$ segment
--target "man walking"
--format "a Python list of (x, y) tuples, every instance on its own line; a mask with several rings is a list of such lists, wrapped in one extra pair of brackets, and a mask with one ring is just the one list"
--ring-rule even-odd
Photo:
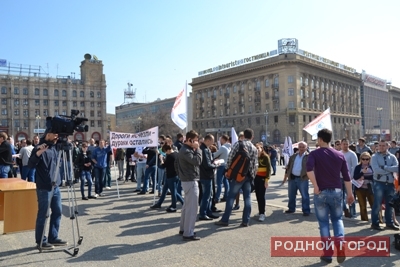
[[(249, 226), (249, 223), (251, 211), (251, 185), (256, 175), (258, 167), (258, 152), (255, 146), (251, 142), (254, 136), (253, 129), (247, 128), (244, 132), (244, 139), (242, 142), (245, 150), (248, 154), (250, 159), (249, 165), (249, 169), (243, 181), (239, 182), (235, 180), (230, 180), (230, 189), (228, 197), (226, 204), (225, 211), (220, 221), (219, 221), (214, 224), (221, 226), (229, 226), (229, 218), (231, 214), (233, 203), (240, 189), (242, 189), (243, 193), (244, 201), (244, 205), (242, 221), (241, 226), (245, 227)], [(233, 147), (231, 153), (229, 154), (228, 161), (226, 167), (227, 171), (229, 169), (235, 156), (239, 152), (240, 143), (236, 142)]]
[[(333, 226), (335, 246), (338, 250), (337, 259), (338, 263), (342, 263), (346, 259), (344, 249), (339, 250), (344, 239), (344, 228), (342, 218), (342, 200), (343, 196), (342, 191), (342, 184), (340, 174), (342, 174), (347, 194), (347, 203), (351, 205), (354, 201), (349, 173), (344, 155), (338, 151), (330, 147), (330, 143), (332, 138), (332, 131), (325, 129), (321, 129), (317, 135), (317, 142), (320, 148), (311, 152), (308, 157), (307, 164), (307, 174), (314, 187), (314, 200), (315, 212), (319, 225), (321, 239), (326, 242), (330, 237), (329, 217)], [(324, 249), (324, 254), (320, 260), (331, 263), (333, 250), (328, 251)]]
[(179, 234), (183, 234), (183, 239), (187, 241), (195, 241), (201, 239), (194, 234), (194, 229), (197, 216), (199, 192), (198, 183), (200, 172), (199, 167), (202, 161), (202, 152), (199, 148), (198, 133), (192, 130), (187, 133), (185, 142), (179, 152), (178, 159), (175, 163), (175, 167), (178, 171), (178, 175), (181, 181), (181, 184), (184, 191), (185, 199), (181, 212), (180, 229)]
[(288, 210), (285, 211), (287, 214), (295, 212), (296, 206), (296, 200), (297, 190), (299, 190), (302, 197), (302, 208), (303, 216), (309, 216), (310, 212), (309, 184), (309, 179), (307, 175), (306, 163), (308, 158), (307, 145), (304, 141), (300, 141), (298, 145), (298, 152), (294, 154), (289, 158), (289, 162), (285, 172), (284, 179), (282, 185), (289, 179), (288, 186), (288, 195), (289, 199), (288, 204)]
[(388, 146), (387, 141), (381, 140), (378, 145), (379, 151), (373, 154), (371, 160), (371, 166), (373, 170), (373, 181), (374, 203), (371, 211), (372, 223), (371, 227), (376, 230), (383, 230), (384, 228), (379, 225), (379, 217), (378, 217), (381, 206), (382, 200), (385, 199), (385, 217), (386, 227), (395, 230), (399, 230), (398, 226), (394, 225), (393, 218), (393, 208), (388, 204), (392, 199), (395, 192), (394, 182), (394, 178), (393, 173), (398, 171), (398, 162), (395, 156), (388, 152)]

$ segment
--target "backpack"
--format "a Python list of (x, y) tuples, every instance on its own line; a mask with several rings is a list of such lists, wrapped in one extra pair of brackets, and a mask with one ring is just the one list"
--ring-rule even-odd
[(241, 182), (245, 179), (247, 174), (248, 174), (250, 165), (250, 157), (248, 152), (245, 148), (243, 142), (244, 141), (238, 141), (239, 145), (239, 149), (235, 155), (232, 160), (232, 162), (229, 168), (226, 172), (225, 176), (227, 179), (231, 179), (236, 181), (240, 183)]

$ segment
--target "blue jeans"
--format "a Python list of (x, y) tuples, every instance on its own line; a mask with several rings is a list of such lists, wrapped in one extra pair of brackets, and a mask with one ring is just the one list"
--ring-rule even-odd
[(37, 189), (38, 207), (38, 212), (36, 222), (35, 235), (36, 243), (39, 244), (41, 240), (44, 229), (47, 211), (48, 211), (49, 203), (50, 201), (50, 207), (51, 211), (48, 238), (45, 235), (43, 238), (43, 243), (51, 243), (57, 239), (58, 239), (58, 235), (61, 218), (62, 214), (61, 197), (59, 187), (55, 187), (53, 196), (51, 199), (51, 191)]
[(203, 218), (208, 215), (212, 215), (211, 207), (212, 201), (211, 202), (212, 196), (212, 179), (200, 179), (200, 181), (202, 188), (202, 197), (200, 207), (199, 217), (203, 217)]
[[(347, 196), (347, 191), (344, 182), (343, 178), (342, 180), (342, 184), (343, 200), (343, 211), (347, 210), (347, 202), (346, 204)], [(356, 213), (355, 202), (349, 206), (349, 214), (353, 217), (357, 216), (356, 215)], [(354, 189), (354, 185), (352, 185), (353, 194), (355, 197)]]
[(157, 203), (160, 207), (164, 201), (169, 188), (171, 194), (171, 206), (169, 207), (176, 209), (176, 202), (177, 200), (183, 204), (185, 202), (184, 201), (181, 195), (176, 191), (179, 180), (177, 176), (173, 178), (166, 178), (166, 181), (163, 187), (162, 193), (160, 198)]
[(217, 169), (217, 190), (214, 199), (217, 203), (220, 199), (220, 197), (222, 190), (222, 184), (223, 184), (225, 189), (224, 192), (224, 196), (223, 196), (225, 200), (228, 198), (229, 187), (229, 183), (225, 176), (224, 177), (225, 169), (225, 165), (221, 166), (220, 165)]
[(80, 182), (81, 180), (80, 188), (82, 197), (85, 197), (84, 191), (85, 181), (86, 180), (88, 184), (88, 194), (89, 198), (91, 195), (92, 185), (93, 183), (91, 175), (91, 171), (87, 171), (83, 170), (81, 171)]
[(145, 175), (146, 165), (147, 164), (141, 163), (137, 163), (136, 168), (136, 172), (137, 186), (136, 190), (140, 190), (142, 185), (142, 177), (143, 179)]
[(299, 177), (295, 177), (295, 179), (289, 179), (288, 184), (288, 195), (289, 199), (288, 204), (288, 209), (291, 211), (295, 211), (296, 207), (296, 200), (297, 190), (299, 190), (302, 198), (302, 212), (305, 213), (309, 214), (310, 212), (310, 208), (309, 187), (309, 182), (308, 180), (304, 180)]
[(10, 171), (10, 165), (0, 165), (0, 178), (8, 178), (8, 174)]
[(165, 182), (165, 177), (166, 179), (165, 173), (165, 169), (159, 168), (157, 168), (157, 188), (158, 192), (162, 192), (163, 182)]
[(30, 168), (27, 166), (23, 166), (22, 169), (21, 175), (21, 179), (26, 180), (30, 182), (35, 182), (35, 173), (36, 169), (34, 168)]
[(233, 180), (229, 181), (229, 188), (230, 188), (228, 196), (226, 203), (225, 211), (221, 219), (221, 221), (229, 223), (229, 219), (232, 210), (233, 204), (240, 189), (242, 189), (243, 193), (244, 202), (244, 206), (242, 218), (242, 223), (247, 224), (249, 223), (251, 210), (251, 181), (248, 177), (245, 180), (240, 183), (237, 182)]
[(110, 166), (107, 166), (106, 169), (106, 173), (105, 177), (106, 175), (104, 182), (104, 186), (111, 187), (111, 173)]
[(149, 166), (145, 171), (144, 183), (143, 187), (142, 192), (148, 192), (149, 182), (150, 176), (153, 182), (153, 189), (154, 191), (155, 182), (154, 184), (155, 174), (157, 168), (154, 164), (153, 166)]
[(106, 172), (106, 168), (99, 168), (95, 167), (94, 169), (95, 179), (95, 193), (97, 194), (101, 194), (103, 190), (103, 187), (105, 183)]
[[(332, 223), (335, 240), (335, 245), (338, 245), (337, 242), (343, 240), (344, 240), (344, 228), (342, 218), (343, 211), (342, 208), (342, 197), (343, 197), (341, 189), (328, 189), (321, 191), (319, 195), (314, 195), (314, 201), (315, 213), (319, 226), (321, 239), (325, 240), (331, 236), (330, 233), (329, 218)], [(324, 256), (331, 257), (331, 255), (324, 253)]]
[(276, 174), (276, 165), (277, 161), (276, 158), (271, 158), (270, 161), (271, 161), (271, 165), (273, 172), (273, 174)]
[(395, 193), (394, 183), (389, 183), (374, 181), (373, 186), (374, 198), (374, 202), (371, 213), (372, 224), (375, 225), (379, 225), (379, 212), (381, 208), (381, 204), (383, 199), (385, 200), (385, 221), (387, 226), (393, 225), (393, 219), (392, 217), (393, 209), (394, 208), (390, 207), (389, 203)]

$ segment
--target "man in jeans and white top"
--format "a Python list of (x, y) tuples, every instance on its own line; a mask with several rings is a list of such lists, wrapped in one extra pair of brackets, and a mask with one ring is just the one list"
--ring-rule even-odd
[(218, 151), (213, 154), (215, 160), (216, 159), (220, 159), (224, 160), (224, 163), (217, 167), (217, 172), (216, 176), (217, 180), (217, 190), (214, 199), (216, 203), (220, 202), (220, 197), (222, 190), (222, 183), (224, 186), (224, 195), (223, 200), (226, 201), (228, 195), (229, 189), (229, 183), (225, 176), (224, 177), (226, 163), (228, 159), (229, 152), (231, 151), (231, 144), (227, 141), (229, 141), (229, 137), (226, 135), (222, 135), (220, 139), (221, 146), (220, 147)]
[[(350, 179), (349, 173), (344, 155), (340, 152), (330, 147), (330, 143), (332, 138), (332, 131), (325, 129), (321, 129), (317, 135), (317, 142), (319, 149), (314, 150), (309, 154), (307, 164), (307, 174), (314, 187), (314, 200), (315, 214), (319, 224), (320, 234), (323, 242), (327, 241), (331, 236), (330, 232), (329, 217), (333, 226), (335, 246), (338, 250), (337, 259), (338, 263), (342, 263), (345, 259), (344, 250), (339, 250), (339, 242), (344, 241), (344, 228), (342, 218), (343, 211), (342, 208), (342, 184), (340, 174), (342, 174), (347, 194), (347, 203), (351, 205), (354, 201), (354, 197), (352, 193), (352, 185)], [(324, 255), (320, 257), (323, 262), (332, 263), (333, 250), (328, 251), (324, 249)]]
[[(349, 149), (349, 141), (346, 139), (342, 139), (341, 142), (341, 151), (345, 157), (350, 176), (351, 177), (353, 177), (355, 168), (358, 164), (358, 161), (356, 153), (350, 150)], [(349, 209), (347, 208), (346, 201), (346, 197), (345, 186), (343, 181), (342, 179), (342, 183), (343, 187), (342, 186), (343, 194), (343, 208), (345, 215), (345, 217), (351, 218), (351, 217), (356, 215), (355, 203), (349, 205)]]
[(371, 211), (372, 223), (371, 228), (378, 230), (383, 230), (384, 228), (379, 225), (379, 213), (381, 206), (382, 200), (385, 199), (385, 219), (386, 227), (395, 230), (399, 230), (398, 226), (394, 225), (393, 218), (393, 208), (389, 204), (395, 192), (394, 182), (394, 178), (393, 173), (398, 171), (398, 162), (395, 156), (388, 152), (388, 146), (387, 141), (381, 140), (378, 145), (379, 151), (373, 154), (371, 160), (371, 166), (373, 170), (373, 181), (374, 203)]

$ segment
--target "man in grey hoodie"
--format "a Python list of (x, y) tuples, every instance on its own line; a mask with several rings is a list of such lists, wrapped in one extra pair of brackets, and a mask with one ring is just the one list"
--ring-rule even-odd
[(224, 196), (222, 200), (221, 201), (226, 201), (226, 200), (228, 196), (229, 188), (229, 184), (228, 180), (224, 177), (226, 163), (228, 159), (229, 152), (231, 151), (231, 145), (229, 142), (229, 137), (226, 135), (222, 135), (220, 139), (221, 146), (220, 147), (218, 151), (213, 154), (215, 160), (220, 159), (224, 160), (224, 164), (223, 162), (217, 169), (217, 176), (216, 174), (217, 182), (217, 190), (214, 199), (216, 203), (220, 202), (220, 196), (222, 191), (222, 185), (223, 183), (225, 189), (224, 192)]
[(187, 241), (195, 241), (201, 239), (195, 235), (194, 230), (196, 219), (197, 217), (199, 192), (198, 181), (200, 177), (200, 172), (199, 167), (202, 161), (202, 152), (199, 148), (199, 140), (197, 132), (192, 130), (187, 133), (185, 142), (179, 152), (178, 156), (178, 160), (175, 161), (175, 168), (178, 172), (182, 187), (184, 191), (185, 200), (181, 212), (180, 229), (179, 234), (183, 235), (183, 239)]

